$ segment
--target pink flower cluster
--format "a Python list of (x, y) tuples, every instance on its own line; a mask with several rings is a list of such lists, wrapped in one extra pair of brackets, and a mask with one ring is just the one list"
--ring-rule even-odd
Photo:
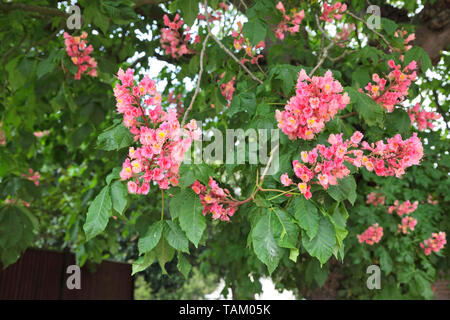
[(395, 211), (400, 217), (405, 214), (406, 215), (408, 215), (416, 210), (418, 206), (418, 201), (412, 202), (409, 200), (402, 202), (404, 203), (399, 203), (399, 200), (395, 200), (394, 205), (388, 207), (388, 213), (391, 214)]
[(347, 6), (347, 5), (340, 2), (336, 2), (334, 5), (330, 5), (325, 1), (324, 0), (323, 7), (323, 11), (321, 16), (320, 19), (326, 22), (332, 22), (333, 18), (339, 21), (342, 17), (342, 13), (346, 12)]
[[(189, 48), (189, 42), (191, 39), (190, 29), (191, 28), (187, 27), (185, 32), (181, 31), (180, 30), (184, 23), (179, 14), (176, 14), (173, 21), (170, 21), (169, 17), (166, 15), (163, 16), (164, 25), (167, 27), (161, 29), (161, 37), (160, 42), (162, 47), (167, 55), (171, 55), (172, 57), (177, 59), (182, 56), (186, 54), (190, 54), (195, 52)], [(200, 43), (200, 38), (197, 34), (193, 42), (196, 43)]]
[[(359, 168), (363, 166), (370, 171), (374, 171), (379, 176), (394, 176), (399, 177), (404, 174), (406, 168), (410, 166), (418, 164), (423, 155), (423, 148), (420, 141), (415, 134), (404, 142), (399, 134), (392, 138), (388, 139), (386, 144), (381, 140), (371, 145), (364, 141), (361, 143), (362, 149), (358, 148), (364, 135), (357, 130), (350, 139), (343, 141), (342, 134), (331, 134), (328, 139), (329, 147), (319, 144), (309, 152), (302, 151), (301, 156), (302, 164), (297, 160), (293, 160), (293, 167), (295, 175), (303, 181), (297, 185), (300, 191), (308, 200), (312, 196), (310, 191), (311, 183), (320, 184), (325, 190), (330, 185), (338, 185), (338, 179), (342, 179), (350, 174), (350, 171), (344, 163), (347, 162)], [(285, 174), (281, 178), (282, 185), (289, 186), (294, 182)], [(364, 150), (369, 150), (372, 152), (368, 155), (364, 155)], [(316, 177), (316, 181), (312, 180)]]
[[(362, 149), (371, 151), (372, 155), (368, 157), (362, 157), (362, 163), (370, 172), (373, 169), (378, 176), (396, 176), (397, 178), (401, 176), (405, 173), (405, 169), (413, 165), (418, 165), (423, 156), (423, 147), (421, 141), (417, 136), (417, 132), (412, 134), (414, 135), (404, 141), (399, 133), (392, 138), (387, 139), (387, 144), (381, 140), (369, 145), (366, 141), (362, 141)], [(353, 164), (357, 166), (354, 160)]]
[[(229, 7), (229, 5), (224, 2), (220, 2), (219, 5), (220, 10), (213, 11), (212, 13), (207, 12), (207, 10), (205, 10), (206, 14), (206, 16), (203, 14), (198, 14), (197, 19), (206, 21), (207, 20), (209, 21), (207, 22), (219, 21), (222, 19), (223, 15), (221, 10), (226, 11), (228, 11)], [(204, 10), (204, 7), (202, 3), (202, 7)], [(206, 18), (207, 16), (208, 18), (208, 19)]]
[(278, 25), (275, 31), (276, 37), (281, 40), (284, 40), (285, 36), (285, 33), (290, 32), (288, 33), (292, 34), (299, 32), (300, 28), (300, 24), (305, 17), (304, 9), (293, 13), (291, 15), (287, 15), (283, 4), (280, 0), (276, 6), (276, 7), (283, 15), (283, 20)]
[(203, 215), (206, 215), (207, 213), (211, 213), (214, 220), (219, 219), (222, 221), (229, 221), (234, 214), (237, 209), (238, 205), (236, 201), (231, 200), (232, 198), (228, 190), (220, 188), (217, 182), (211, 177), (209, 177), (209, 181), (207, 186), (203, 185), (198, 180), (190, 186), (194, 192), (199, 195), (201, 201), (203, 206)]
[(350, 101), (350, 99), (347, 93), (341, 94), (343, 87), (339, 82), (333, 78), (331, 71), (328, 70), (323, 77), (317, 76), (310, 78), (303, 69), (300, 72), (296, 87), (296, 95), (289, 100), (283, 111), (277, 110), (275, 115), (278, 122), (278, 126), (291, 140), (300, 139), (310, 140), (314, 138), (315, 134), (320, 132), (328, 121), (334, 117), (338, 111), (344, 109)]
[(336, 38), (339, 43), (338, 45), (342, 47), (344, 47), (344, 44), (341, 44), (349, 39), (348, 38), (350, 35), (356, 28), (355, 24), (351, 23), (348, 23), (343, 25), (341, 32), (339, 32), (336, 36)]
[(155, 181), (161, 189), (168, 189), (170, 185), (174, 186), (178, 185), (179, 175), (179, 168), (184, 154), (190, 147), (193, 140), (198, 138), (201, 133), (194, 119), (181, 129), (174, 107), (165, 112), (161, 107), (161, 95), (157, 92), (155, 83), (146, 76), (136, 85), (133, 78), (133, 70), (129, 69), (125, 72), (119, 68), (118, 79), (122, 82), (113, 89), (116, 100), (117, 112), (123, 114), (123, 123), (134, 136), (134, 140), (141, 142), (141, 147), (136, 148), (130, 147), (128, 157), (123, 164), (120, 176), (122, 180), (128, 180), (128, 189), (130, 193), (147, 194), (149, 190), (151, 181)]
[(233, 30), (232, 33), (232, 37), (234, 38), (233, 42), (234, 48), (238, 51), (244, 49), (245, 57), (241, 59), (242, 64), (250, 61), (251, 64), (258, 64), (258, 59), (264, 57), (260, 53), (261, 49), (265, 49), (265, 43), (261, 40), (254, 48), (248, 39), (244, 37), (242, 30), (242, 25), (239, 21), (238, 24), (239, 31)]
[(378, 243), (381, 239), (383, 235), (383, 228), (378, 225), (378, 223), (375, 223), (367, 229), (361, 234), (357, 236), (359, 243), (364, 243), (364, 242), (370, 245), (373, 245), (374, 243)]
[(175, 95), (174, 91), (170, 91), (167, 100), (169, 104), (172, 104), (176, 106), (177, 116), (178, 118), (182, 116), (183, 113), (184, 115), (183, 101), (181, 95), (182, 94)]
[[(404, 51), (407, 51), (412, 48), (412, 45), (411, 44), (407, 44), (409, 43), (414, 40), (415, 40), (415, 34), (413, 33), (408, 35), (407, 31), (402, 28), (402, 29), (397, 30), (394, 34), (394, 36), (404, 40)], [(401, 55), (400, 58), (401, 61), (403, 61), (404, 57), (404, 55)]]
[(366, 205), (367, 204), (371, 204), (375, 206), (381, 205), (381, 206), (385, 204), (385, 197), (380, 193), (372, 192), (367, 195)]
[(19, 200), (8, 198), (10, 199), (5, 199), (5, 204), (8, 205), (17, 205), (21, 206), (30, 207), (31, 204), (30, 203), (20, 199)]
[(6, 135), (4, 130), (2, 129), (1, 128), (3, 124), (4, 123), (0, 122), (0, 146), (2, 146), (6, 144)]
[(446, 233), (444, 232), (440, 232), (438, 233), (432, 233), (432, 236), (424, 241), (424, 242), (420, 243), (420, 247), (425, 250), (424, 251), (425, 255), (427, 255), (427, 256), (431, 254), (431, 252), (437, 252), (444, 248), (445, 244), (447, 243), (446, 238)]
[(429, 112), (422, 110), (421, 109), (420, 103), (417, 103), (414, 107), (408, 110), (408, 113), (410, 117), (411, 123), (412, 126), (415, 123), (417, 123), (418, 128), (421, 132), (422, 131), (428, 128), (433, 129), (434, 127), (432, 120), (436, 120), (440, 118), (442, 116), (439, 114), (431, 111)]
[(434, 199), (432, 194), (429, 194), (427, 198), (427, 203), (428, 203), (432, 205), (436, 205), (440, 202), (436, 199)]
[(84, 32), (79, 36), (73, 37), (66, 32), (64, 34), (64, 41), (67, 53), (71, 59), (73, 63), (78, 69), (74, 79), (77, 80), (81, 79), (81, 75), (86, 72), (93, 77), (97, 77), (97, 63), (94, 58), (89, 56), (93, 50), (92, 45), (87, 45), (86, 39), (88, 34)]
[[(231, 99), (232, 100), (235, 89), (234, 85), (236, 80), (236, 79), (235, 75), (231, 80), (225, 83), (220, 84), (220, 89), (222, 94), (228, 102), (228, 107), (231, 103)], [(221, 74), (220, 79), (221, 79), (225, 76), (225, 72)], [(216, 81), (219, 82), (220, 82), (220, 80)]]
[[(379, 104), (389, 112), (392, 112), (396, 104), (400, 104), (408, 94), (410, 83), (415, 80), (417, 76), (415, 71), (417, 62), (413, 61), (402, 70), (400, 65), (396, 65), (393, 60), (388, 60), (388, 66), (392, 69), (388, 75), (387, 79), (380, 78), (378, 74), (373, 74), (372, 77), (373, 84), (369, 82), (365, 89), (370, 97), (378, 104)], [(362, 89), (359, 90), (363, 93)]]
[(410, 231), (414, 231), (414, 229), (417, 224), (417, 219), (416, 219), (412, 217), (406, 216), (402, 218), (401, 223), (402, 224), (398, 224), (398, 233), (408, 234)]
[(41, 138), (48, 135), (50, 132), (49, 130), (45, 130), (43, 131), (38, 131), (33, 133), (34, 136), (38, 138)]
[(29, 173), (27, 174), (22, 174), (22, 176), (31, 181), (37, 186), (39, 186), (39, 181), (41, 177), (39, 173), (40, 172), (34, 172), (32, 168), (29, 168)]

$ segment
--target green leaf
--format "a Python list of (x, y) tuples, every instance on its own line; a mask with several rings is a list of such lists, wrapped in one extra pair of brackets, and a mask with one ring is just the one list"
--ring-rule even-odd
[(102, 32), (106, 35), (109, 27), (109, 23), (110, 23), (109, 19), (106, 15), (102, 14), (100, 6), (100, 2), (91, 1), (88, 6), (85, 7), (84, 13), (86, 17), (85, 25), (86, 24), (87, 25), (91, 23), (93, 23), (100, 28)]
[(259, 219), (254, 227), (251, 232), (253, 247), (255, 253), (259, 260), (261, 260), (267, 267), (270, 274), (275, 270), (279, 263), (283, 253), (283, 249), (278, 246), (275, 238), (273, 234), (274, 230), (273, 221), (273, 215), (271, 210), (266, 210), (266, 213), (262, 216)]
[(289, 259), (294, 262), (297, 262), (297, 259), (299, 254), (299, 250), (297, 248), (293, 248), (291, 249), (290, 250)]
[(322, 265), (327, 262), (330, 257), (331, 257), (336, 240), (335, 231), (333, 226), (327, 217), (323, 216), (320, 216), (319, 226), (319, 230), (314, 238), (310, 240), (306, 237), (302, 237), (303, 241), (303, 245), (308, 253), (312, 256), (317, 258)]
[(299, 67), (287, 64), (277, 64), (270, 68), (269, 75), (269, 79), (276, 79), (281, 80), (282, 84), (282, 89), (284, 94), (287, 95), (294, 89), (296, 81), (298, 77)]
[(176, 215), (180, 222), (181, 229), (185, 232), (188, 239), (197, 247), (200, 240), (206, 227), (206, 219), (202, 213), (202, 205), (198, 195), (193, 192), (190, 188), (183, 190), (172, 198), (170, 202), (170, 207), (171, 213), (176, 210)]
[(295, 225), (294, 221), (287, 212), (280, 208), (275, 208), (273, 211), (274, 216), (278, 219), (274, 219), (274, 236), (276, 240), (278, 246), (291, 249), (296, 249), (298, 244), (299, 228)]
[(178, 270), (182, 273), (185, 278), (186, 280), (192, 268), (192, 266), (186, 258), (182, 253), (178, 253), (177, 258), (178, 261), (177, 266)]
[(414, 279), (415, 283), (417, 286), (417, 290), (421, 295), (427, 299), (433, 299), (434, 295), (432, 290), (430, 281), (426, 280), (419, 272), (414, 275)]
[(388, 275), (392, 272), (393, 268), (393, 263), (388, 251), (381, 247), (380, 254), (380, 266), (382, 271), (387, 275)]
[(354, 109), (356, 110), (369, 126), (382, 125), (384, 120), (384, 115), (385, 113), (383, 108), (377, 104), (367, 95), (358, 91), (351, 87), (346, 87), (345, 90), (351, 98), (352, 103), (354, 103)]
[(381, 23), (383, 28), (386, 32), (387, 34), (392, 36), (397, 29), (398, 29), (398, 25), (393, 21), (389, 19), (381, 17)]
[(197, 0), (181, 0), (183, 1), (178, 1), (178, 5), (182, 13), (182, 16), (184, 21), (188, 26), (192, 26), (192, 25), (197, 17), (199, 10), (199, 1)]
[(152, 252), (147, 252), (145, 255), (140, 257), (133, 263), (132, 268), (132, 276), (137, 273), (142, 271), (148, 268), (155, 260), (155, 251), (150, 251)]
[(17, 206), (11, 205), (0, 211), (0, 259), (4, 268), (17, 261), (22, 253), (31, 243), (35, 235), (36, 225), (36, 218), (29, 213), (25, 213), (26, 208), (21, 208)]
[(251, 92), (244, 92), (239, 95), (241, 104), (241, 110), (247, 110), (250, 115), (253, 115), (256, 109), (256, 103), (257, 105), (255, 93)]
[(93, 201), (89, 207), (85, 224), (84, 224), (83, 228), (85, 232), (87, 239), (91, 239), (102, 232), (106, 227), (108, 223), (109, 218), (112, 213), (112, 203), (110, 194), (110, 190), (109, 186), (105, 186)]
[(166, 224), (167, 226), (164, 233), (165, 237), (170, 245), (177, 250), (187, 253), (189, 253), (189, 244), (188, 240), (186, 236), (179, 226), (179, 225), (170, 220), (166, 220)]
[(332, 216), (330, 218), (331, 221), (334, 226), (336, 235), (337, 244), (338, 248), (343, 248), (343, 241), (346, 237), (348, 234), (348, 232), (346, 228), (346, 224), (348, 216), (349, 216), (347, 211), (343, 203), (340, 203), (335, 209)]
[(122, 181), (115, 181), (111, 186), (111, 192), (112, 204), (115, 211), (122, 215), (127, 205), (128, 199), (127, 197), (128, 195), (127, 187), (125, 185)]
[(410, 118), (408, 114), (404, 109), (396, 108), (393, 112), (386, 115), (386, 130), (392, 134), (390, 135), (394, 135), (399, 132), (403, 137), (409, 136), (410, 134), (411, 122)]
[(97, 142), (97, 148), (108, 151), (117, 150), (130, 146), (133, 142), (133, 137), (127, 128), (120, 123), (120, 124), (114, 126), (109, 128), (99, 135)]
[(159, 242), (161, 238), (164, 226), (164, 221), (157, 221), (149, 227), (147, 231), (144, 236), (139, 238), (138, 244), (139, 254), (141, 254), (149, 252), (154, 249)]
[(300, 227), (305, 230), (309, 238), (312, 239), (317, 234), (319, 227), (319, 221), (320, 217), (317, 209), (315, 205), (310, 201), (309, 201), (302, 196), (296, 196), (292, 201), (291, 205), (289, 206), (288, 210), (295, 218)]
[(262, 21), (258, 19), (254, 19), (249, 21), (244, 24), (243, 28), (243, 32), (244, 36), (248, 39), (253, 46), (257, 45), (260, 41), (264, 41), (267, 33), (267, 28), (266, 24)]
[(420, 60), (421, 64), (421, 69), (424, 74), (427, 70), (432, 68), (432, 63), (430, 58), (423, 48), (416, 46), (414, 46), (414, 47), (405, 52), (404, 59), (404, 64), (407, 65), (413, 60), (418, 61)]
[(167, 272), (165, 268), (165, 264), (173, 259), (175, 252), (174, 248), (170, 246), (164, 237), (162, 235), (161, 239), (155, 249), (155, 254), (157, 258), (163, 274), (167, 274)]
[(341, 202), (347, 199), (349, 200), (352, 205), (353, 205), (356, 199), (356, 183), (353, 177), (351, 175), (341, 180), (339, 180), (337, 185), (330, 186), (327, 190), (328, 194), (334, 199), (339, 202)]
[(46, 74), (52, 72), (55, 66), (51, 59), (47, 58), (39, 63), (36, 70), (37, 78), (39, 79), (45, 75)]
[(182, 164), (180, 167), (180, 172), (179, 187), (183, 189), (188, 187), (192, 185), (197, 179), (192, 166), (186, 164)]

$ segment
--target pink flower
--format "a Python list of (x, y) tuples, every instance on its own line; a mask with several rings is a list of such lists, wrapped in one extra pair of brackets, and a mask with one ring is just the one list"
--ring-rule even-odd
[(337, 20), (339, 20), (343, 17), (341, 13), (345, 12), (347, 7), (346, 4), (341, 4), (341, 2), (337, 2), (333, 5), (329, 5), (326, 1), (324, 1), (323, 6), (323, 11), (321, 16), (320, 19), (321, 20), (328, 22), (332, 22), (333, 18)]
[(371, 204), (375, 206), (382, 205), (384, 205), (385, 201), (385, 197), (380, 193), (372, 192), (367, 195), (367, 199), (366, 202), (367, 204)]
[(137, 184), (133, 181), (128, 181), (127, 185), (129, 193), (134, 194), (136, 193), (138, 188)]
[(378, 243), (381, 239), (383, 235), (383, 228), (378, 225), (378, 223), (375, 223), (367, 229), (361, 234), (357, 236), (358, 240), (360, 243), (364, 243), (364, 242), (370, 245), (373, 245), (374, 243)]
[(280, 179), (281, 183), (285, 186), (289, 186), (293, 183), (291, 179), (289, 177), (287, 173), (283, 173), (285, 174), (281, 175)]
[(65, 32), (64, 35), (64, 41), (66, 49), (67, 54), (71, 59), (74, 65), (78, 67), (77, 72), (73, 79), (80, 80), (83, 73), (87, 72), (87, 74), (93, 77), (97, 77), (97, 63), (94, 58), (90, 57), (90, 53), (94, 50), (93, 49), (92, 45), (87, 45), (86, 39), (88, 33), (84, 32), (79, 36), (74, 37)]
[(219, 219), (222, 221), (230, 221), (230, 217), (232, 217), (237, 209), (239, 202), (232, 199), (230, 194), (228, 190), (220, 188), (219, 184), (211, 177), (209, 177), (209, 181), (207, 186), (203, 185), (197, 179), (191, 186), (192, 190), (197, 194), (198, 194), (203, 206), (203, 216), (211, 212), (213, 220)]
[[(330, 146), (319, 144), (309, 152), (305, 151), (301, 152), (302, 164), (297, 159), (292, 162), (294, 172), (296, 177), (300, 179), (303, 183), (298, 185), (302, 193), (306, 193), (307, 183), (320, 184), (325, 190), (330, 185), (337, 185), (340, 180), (348, 176), (350, 172), (345, 163), (350, 163), (358, 168), (364, 167), (369, 171), (374, 171), (377, 176), (394, 176), (399, 177), (404, 174), (406, 169), (410, 166), (419, 164), (423, 154), (423, 148), (420, 140), (415, 133), (408, 140), (403, 140), (400, 135), (387, 139), (387, 143), (381, 140), (369, 145), (369, 144), (363, 140), (361, 144), (362, 133), (355, 132), (350, 139), (344, 141), (341, 134), (330, 134), (328, 140)], [(417, 203), (410, 204), (409, 208), (409, 201), (401, 206), (402, 214), (407, 211), (412, 213), (417, 207)], [(375, 200), (376, 196), (372, 194), (368, 196), (368, 203), (384, 203), (384, 198), (381, 200)], [(365, 150), (370, 152), (364, 155)], [(390, 212), (395, 209), (391, 207)]]
[(441, 116), (440, 114), (433, 112), (429, 112), (422, 110), (420, 110), (420, 105), (418, 102), (414, 107), (408, 110), (408, 113), (410, 117), (411, 123), (412, 126), (415, 123), (417, 123), (418, 128), (421, 132), (422, 131), (428, 128), (433, 129), (434, 127), (432, 120), (436, 120), (440, 118)]
[(39, 173), (40, 172), (34, 172), (32, 168), (29, 168), (29, 174), (22, 174), (22, 176), (33, 182), (37, 186), (39, 186), (39, 181), (41, 177)]
[(417, 224), (417, 219), (411, 217), (406, 216), (402, 218), (401, 223), (402, 224), (398, 224), (398, 233), (408, 234), (409, 232), (414, 230), (414, 229)]
[(305, 16), (304, 10), (298, 11), (293, 11), (290, 15), (286, 15), (286, 12), (284, 6), (281, 1), (275, 6), (283, 15), (283, 19), (276, 28), (275, 33), (276, 37), (281, 40), (284, 40), (286, 31), (292, 34), (299, 32), (301, 23)]
[(361, 132), (357, 131), (355, 131), (350, 140), (351, 140), (351, 142), (355, 144), (359, 144), (363, 137), (363, 134)]
[[(163, 20), (166, 27), (161, 29), (161, 37), (160, 42), (161, 46), (167, 55), (171, 55), (173, 58), (177, 59), (186, 54), (190, 54), (195, 52), (189, 48), (189, 43), (191, 40), (191, 34), (189, 28), (186, 28), (186, 31), (180, 30), (184, 23), (178, 14), (177, 14), (172, 22), (167, 15), (163, 15)], [(194, 39), (193, 43), (199, 43), (200, 39), (197, 35)], [(205, 16), (199, 15), (199, 20)]]
[(390, 214), (395, 211), (397, 212), (398, 216), (402, 216), (403, 214), (408, 215), (416, 210), (418, 206), (418, 201), (411, 203), (410, 200), (404, 201), (404, 202), (400, 204), (398, 200), (396, 200), (393, 205), (388, 207), (388, 213)]
[(443, 249), (446, 243), (447, 243), (446, 238), (446, 233), (444, 232), (440, 232), (438, 233), (432, 233), (432, 236), (421, 243), (420, 242), (420, 247), (425, 250), (424, 251), (425, 255), (427, 255), (427, 256), (431, 254), (431, 252), (438, 252), (442, 249)]
[(244, 37), (242, 24), (238, 21), (238, 30), (233, 30), (231, 33), (232, 37), (234, 38), (233, 43), (234, 48), (238, 51), (244, 50), (245, 57), (241, 59), (242, 64), (249, 61), (253, 64), (258, 64), (258, 60), (263, 57), (260, 53), (265, 46), (265, 43), (261, 40), (254, 48), (248, 39)]
[(194, 119), (181, 128), (178, 120), (179, 112), (173, 108), (163, 111), (161, 104), (161, 94), (156, 91), (156, 83), (145, 76), (137, 85), (134, 80), (133, 70), (128, 69), (125, 73), (121, 68), (118, 72), (118, 78), (121, 83), (116, 85), (114, 92), (116, 99), (117, 111), (124, 116), (124, 124), (134, 136), (134, 141), (141, 143), (140, 147), (133, 147), (129, 149), (128, 157), (123, 163), (120, 174), (121, 180), (129, 180), (128, 189), (131, 193), (148, 194), (151, 181), (155, 181), (161, 189), (166, 189), (179, 184), (179, 169), (184, 154), (191, 146), (193, 140), (200, 138), (201, 132)]
[(301, 70), (296, 87), (296, 95), (289, 100), (283, 111), (277, 110), (275, 114), (278, 123), (278, 127), (292, 140), (299, 138), (300, 139), (310, 140), (324, 128), (326, 122), (330, 121), (336, 114), (340, 110), (344, 109), (350, 101), (347, 93), (341, 94), (343, 90), (342, 86), (338, 81), (333, 78), (331, 71), (327, 71), (323, 77), (319, 77), (315, 76), (310, 79), (304, 70)]
[[(402, 70), (400, 70), (401, 66), (396, 64), (392, 59), (388, 61), (388, 65), (392, 70), (388, 75), (387, 79), (381, 78), (376, 74), (372, 74), (372, 80), (376, 83), (370, 83), (365, 87), (366, 93), (369, 96), (378, 104), (379, 104), (389, 112), (393, 111), (395, 105), (399, 104), (404, 101), (405, 97), (408, 95), (408, 91), (412, 81), (416, 80), (416, 72), (412, 71), (417, 67), (415, 61), (413, 61), (406, 67)], [(362, 89), (359, 90), (363, 93)], [(386, 87), (387, 82), (388, 86)]]

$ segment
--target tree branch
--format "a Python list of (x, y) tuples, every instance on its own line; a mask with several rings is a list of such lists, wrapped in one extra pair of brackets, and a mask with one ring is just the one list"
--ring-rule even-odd
[[(263, 85), (263, 81), (258, 78), (240, 61), (229, 49), (225, 47), (219, 39), (213, 34), (212, 34), (210, 26), (208, 22), (208, 20), (206, 23), (208, 31), (208, 32), (215, 42), (234, 60), (245, 70), (253, 80)], [(207, 1), (205, 0), (205, 8), (207, 8)]]
[(22, 3), (0, 3), (0, 11), (5, 12), (7, 13), (11, 11), (18, 10), (30, 12), (34, 12), (38, 13), (42, 15), (46, 15), (66, 17), (66, 18), (70, 16), (71, 15), (67, 13), (55, 8), (46, 7), (40, 6), (30, 5)]
[(395, 49), (387, 40), (384, 36), (375, 30), (369, 27), (368, 23), (363, 19), (357, 16), (351, 12), (349, 11), (344, 12), (349, 15), (355, 19), (364, 23), (369, 30), (371, 30), (371, 31), (382, 39), (392, 51), (395, 51)]
[(186, 111), (184, 114), (181, 125), (181, 127), (183, 127), (186, 121), (188, 115), (192, 109), (193, 107), (194, 102), (197, 96), (200, 89), (200, 85), (203, 71), (203, 60), (207, 43), (208, 39), (209, 41), (210, 34), (208, 33), (203, 43), (202, 49), (200, 55), (200, 67), (198, 75), (197, 83), (196, 88), (194, 94)]

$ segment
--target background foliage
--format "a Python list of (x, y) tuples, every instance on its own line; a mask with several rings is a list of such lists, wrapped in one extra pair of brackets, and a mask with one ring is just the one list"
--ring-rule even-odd
[[(206, 25), (195, 20), (200, 9), (198, 0), (152, 1), (77, 1), (84, 17), (82, 30), (88, 33), (88, 41), (94, 48), (92, 55), (98, 62), (98, 78), (84, 76), (74, 81), (72, 64), (64, 49), (62, 30), (77, 34), (66, 28), (68, 2), (38, 0), (0, 2), (0, 80), (0, 131), (7, 142), (0, 147), (0, 199), (22, 200), (31, 203), (30, 207), (0, 203), (0, 258), (4, 267), (14, 263), (27, 247), (70, 248), (76, 255), (78, 264), (110, 258), (135, 262), (134, 272), (142, 271), (154, 290), (168, 285), (157, 298), (180, 298), (187, 289), (184, 277), (199, 277), (199, 271), (208, 283), (223, 279), (235, 298), (251, 298), (262, 289), (258, 278), (270, 276), (279, 289), (293, 289), (299, 297), (311, 297), (324, 288), (331, 288), (337, 298), (432, 298), (431, 284), (438, 278), (448, 276), (448, 246), (440, 253), (425, 257), (418, 244), (436, 231), (448, 231), (449, 194), (448, 111), (448, 52), (439, 52), (438, 59), (419, 41), (404, 57), (421, 61), (420, 79), (410, 87), (409, 100), (417, 98), (444, 116), (438, 129), (419, 132), (425, 148), (425, 157), (421, 165), (409, 169), (402, 179), (378, 177), (368, 172), (357, 172), (339, 187), (339, 195), (321, 191), (313, 192), (318, 207), (300, 197), (269, 199), (277, 193), (259, 193), (254, 201), (242, 205), (230, 223), (220, 223), (202, 215), (200, 199), (187, 187), (197, 179), (206, 184), (210, 175), (230, 190), (240, 189), (240, 199), (247, 199), (254, 187), (258, 165), (223, 165), (205, 164), (182, 167), (181, 187), (171, 189), (164, 211), (164, 221), (160, 222), (161, 194), (156, 185), (147, 196), (130, 195), (117, 175), (132, 141), (116, 115), (113, 88), (118, 69), (130, 66), (143, 73), (152, 67), (151, 57), (167, 63), (156, 78), (166, 85), (163, 92), (164, 104), (170, 91), (181, 94), (186, 109), (194, 94), (184, 79), (196, 80), (200, 65), (199, 54), (186, 55), (177, 60), (163, 54), (159, 44), (163, 13), (180, 13), (187, 25), (194, 25), (203, 42), (207, 32)], [(298, 72), (303, 68), (308, 72), (317, 64), (322, 42), (314, 17), (322, 8), (318, 1), (284, 1), (285, 8), (305, 9), (306, 16), (300, 27), (301, 32), (280, 41), (274, 35), (274, 28), (283, 17), (275, 10), (276, 0), (257, 1), (234, 1), (232, 9), (214, 31), (224, 46), (232, 50), (231, 23), (236, 15), (247, 18), (242, 32), (254, 46), (262, 39), (267, 43), (259, 66), (246, 64), (262, 84), (255, 81), (211, 39), (206, 46), (204, 70), (199, 93), (189, 117), (204, 122), (203, 130), (215, 127), (222, 131), (233, 128), (277, 128), (274, 114), (293, 94)], [(358, 111), (354, 116), (332, 120), (314, 142), (292, 141), (280, 133), (280, 170), (265, 180), (265, 188), (278, 187), (281, 173), (291, 170), (291, 160), (299, 158), (300, 151), (311, 149), (317, 141), (323, 142), (329, 134), (343, 132), (345, 138), (358, 129), (373, 141), (399, 134), (406, 138), (416, 131), (403, 109), (387, 114), (356, 91), (365, 86), (373, 73), (387, 74), (387, 61), (392, 58), (398, 61), (399, 53), (390, 51), (384, 42), (362, 23), (345, 14), (343, 21), (356, 23), (360, 37), (345, 48), (333, 46), (329, 57), (339, 57), (347, 50), (351, 51), (339, 60), (326, 59), (316, 73), (322, 75), (329, 68), (350, 94), (353, 102), (340, 114)], [(378, 31), (395, 47), (403, 49), (403, 43), (393, 35), (401, 26), (412, 33), (424, 19), (422, 13), (444, 1), (423, 1), (424, 9), (412, 1), (398, 1), (389, 10), (382, 4), (382, 29)], [(413, 214), (420, 222), (412, 236), (396, 235), (397, 221), (383, 209), (365, 205), (366, 195), (372, 191), (383, 192), (389, 205), (396, 199), (420, 201), (419, 209)], [(356, 236), (376, 221), (386, 229), (383, 241), (371, 247), (357, 243)], [(365, 285), (367, 265), (380, 264), (382, 271), (382, 291), (368, 291)], [(236, 91), (229, 107), (218, 87), (236, 75)], [(348, 10), (364, 18), (366, 1), (348, 1)], [(41, 174), (39, 187), (23, 177), (30, 167)], [(429, 193), (440, 202), (436, 205), (426, 204)], [(49, 129), (49, 135), (39, 138), (32, 133)], [(156, 244), (150, 240), (156, 231), (162, 233)], [(208, 1), (210, 8), (218, 9), (218, 1)], [(151, 30), (152, 38), (142, 37)], [(193, 47), (200, 53), (201, 43)]]

